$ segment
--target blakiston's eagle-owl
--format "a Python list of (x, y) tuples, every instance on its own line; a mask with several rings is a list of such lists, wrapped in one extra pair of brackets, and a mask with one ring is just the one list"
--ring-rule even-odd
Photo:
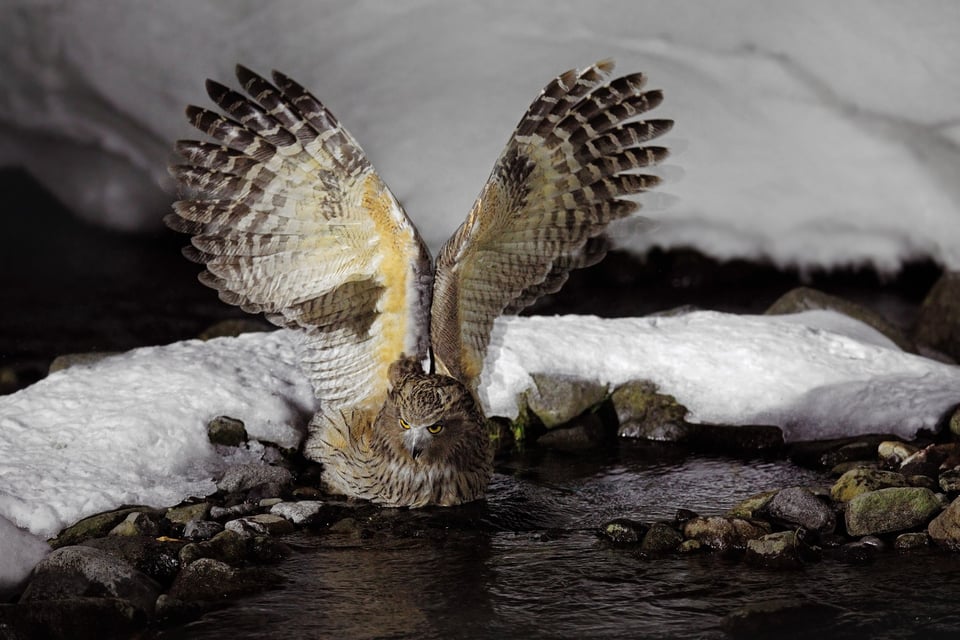
[(275, 71), (272, 83), (240, 65), (236, 74), (247, 96), (211, 80), (207, 93), (226, 115), (191, 105), (186, 112), (192, 124), (214, 142), (179, 141), (175, 149), (187, 161), (170, 169), (188, 198), (175, 203), (167, 225), (193, 236), (186, 256), (207, 266), (200, 278), (227, 302), (302, 332), (302, 364), (322, 405), (309, 426), (304, 455), (323, 464), (323, 477), (330, 490), (390, 506), (454, 505), (483, 497), (492, 472), (493, 450), (475, 394), (495, 318), (516, 313), (544, 294), (558, 291), (570, 270), (598, 263), (608, 247), (604, 232), (610, 222), (633, 213), (639, 204), (626, 198), (655, 186), (659, 179), (636, 171), (665, 159), (666, 148), (644, 145), (670, 128), (671, 120), (636, 118), (662, 102), (660, 91), (644, 91), (645, 77), (638, 73), (606, 81), (614, 63), (604, 60), (585, 69), (565, 71), (546, 86), (524, 114), (465, 221), (441, 249), (435, 268), (419, 233), (350, 134), (316, 98), (289, 77)]

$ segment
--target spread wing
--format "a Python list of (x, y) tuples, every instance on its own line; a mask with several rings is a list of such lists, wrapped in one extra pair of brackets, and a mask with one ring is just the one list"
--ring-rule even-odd
[(659, 119), (637, 120), (639, 115), (657, 106), (663, 98), (659, 91), (643, 91), (645, 77), (638, 73), (604, 82), (614, 63), (604, 60), (584, 70), (564, 72), (545, 87), (523, 116), (464, 223), (446, 243), (438, 256), (431, 319), (431, 339), (438, 368), (476, 387), (495, 318), (503, 313), (516, 313), (544, 294), (558, 291), (571, 270), (597, 263), (606, 253), (607, 243), (603, 233), (610, 222), (633, 213), (640, 205), (627, 197), (644, 192), (660, 181), (636, 170), (659, 163), (668, 155), (665, 147), (643, 145), (671, 128), (672, 121)]
[(321, 413), (338, 415), (347, 408), (376, 412), (385, 398), (388, 366), (403, 355), (425, 357), (428, 344), (428, 314), (431, 279), (430, 257), (416, 229), (350, 135), (315, 97), (287, 76), (274, 72), (273, 83), (238, 65), (236, 74), (248, 97), (210, 80), (207, 92), (225, 114), (193, 106), (186, 110), (191, 123), (214, 141), (179, 141), (176, 149), (187, 162), (172, 167), (170, 171), (191, 197), (175, 203), (167, 225), (194, 236), (184, 253), (207, 266), (200, 279), (218, 291), (222, 300), (254, 313), (260, 312), (280, 326), (302, 329), (306, 335), (303, 364), (323, 405)]

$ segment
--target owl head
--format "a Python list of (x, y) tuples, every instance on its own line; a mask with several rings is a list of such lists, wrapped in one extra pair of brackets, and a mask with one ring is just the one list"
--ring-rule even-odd
[(425, 373), (417, 367), (407, 367), (400, 365), (391, 369), (391, 385), (386, 410), (381, 415), (380, 429), (389, 434), (395, 445), (415, 461), (425, 465), (457, 458), (456, 452), (466, 446), (473, 446), (474, 441), (484, 437), (483, 423), (472, 395), (460, 382), (449, 376)]

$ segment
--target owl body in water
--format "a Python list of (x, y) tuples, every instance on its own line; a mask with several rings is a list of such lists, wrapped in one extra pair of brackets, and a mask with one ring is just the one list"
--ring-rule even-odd
[(519, 312), (542, 295), (558, 291), (571, 270), (594, 264), (606, 254), (608, 223), (631, 214), (640, 206), (628, 197), (654, 187), (660, 180), (637, 170), (660, 163), (667, 149), (645, 144), (670, 129), (671, 120), (638, 118), (661, 102), (660, 91), (644, 91), (645, 76), (636, 73), (607, 81), (614, 64), (605, 61), (561, 74), (545, 87), (523, 116), (466, 220), (441, 249), (435, 265), (417, 230), (350, 135), (315, 97), (287, 76), (274, 72), (273, 83), (239, 65), (236, 73), (246, 95), (209, 80), (207, 92), (224, 113), (191, 106), (186, 110), (191, 123), (213, 141), (179, 141), (176, 150), (186, 161), (170, 168), (187, 198), (177, 202), (166, 224), (193, 237), (185, 255), (207, 266), (200, 278), (226, 301), (301, 333), (300, 363), (312, 382), (321, 407), (309, 424), (304, 455), (323, 464), (323, 480), (331, 491), (389, 506), (453, 505), (482, 498), (492, 473), (493, 447), (475, 394), (496, 317)]

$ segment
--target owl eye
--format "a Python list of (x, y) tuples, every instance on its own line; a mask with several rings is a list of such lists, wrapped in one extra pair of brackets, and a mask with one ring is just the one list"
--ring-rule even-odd
[(405, 430), (409, 430), (412, 426), (402, 418), (400, 418), (399, 421), (400, 426)]
[(428, 432), (434, 435), (439, 434), (443, 429), (443, 423), (437, 423), (427, 427)]

